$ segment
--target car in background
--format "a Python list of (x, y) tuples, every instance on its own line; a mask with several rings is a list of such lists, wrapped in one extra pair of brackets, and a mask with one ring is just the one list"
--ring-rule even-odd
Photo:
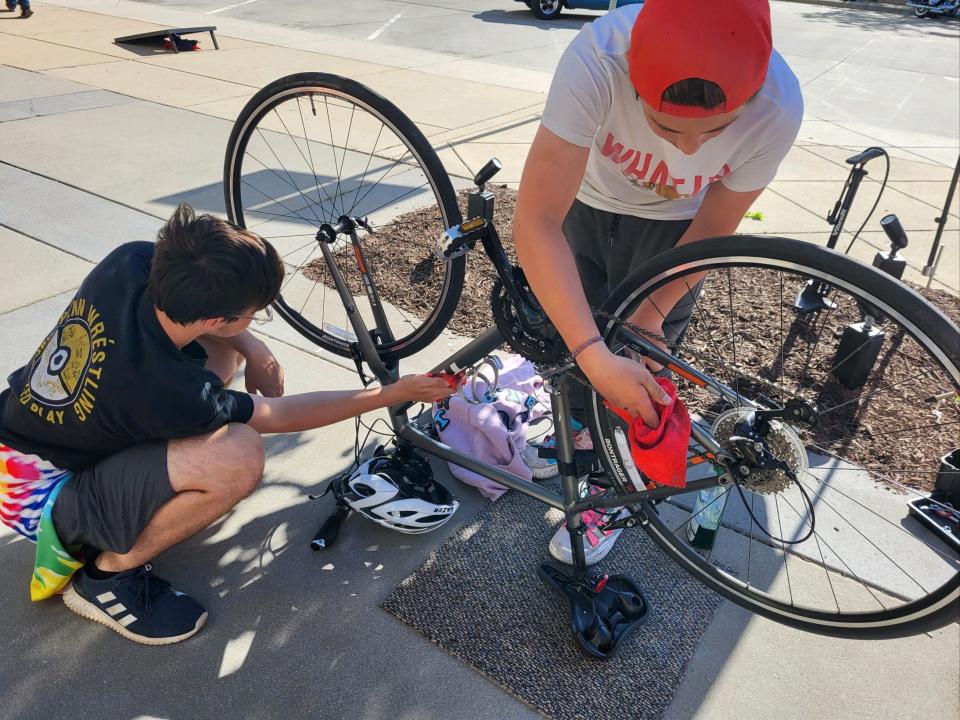
[(524, 2), (537, 18), (549, 20), (557, 18), (563, 8), (574, 9), (608, 10), (623, 6), (642, 3), (644, 0), (516, 0), (520, 2)]

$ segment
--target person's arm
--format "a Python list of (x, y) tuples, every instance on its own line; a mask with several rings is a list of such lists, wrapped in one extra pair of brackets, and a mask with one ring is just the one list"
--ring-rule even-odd
[(420, 375), (409, 375), (388, 386), (363, 390), (331, 391), (319, 391), (274, 398), (251, 395), (254, 406), (253, 414), (247, 424), (262, 434), (296, 432), (322, 427), (381, 408), (406, 402), (432, 402), (448, 396), (454, 392), (443, 378)]
[[(735, 232), (749, 208), (762, 192), (763, 188), (748, 192), (737, 192), (729, 189), (720, 182), (715, 182), (707, 189), (704, 200), (693, 221), (678, 242), (677, 246), (708, 238), (730, 235)], [(664, 285), (649, 296), (631, 317), (631, 322), (658, 335), (663, 335), (663, 321), (679, 300), (704, 277), (705, 273), (698, 273), (685, 276), (684, 280)], [(651, 367), (659, 368), (654, 362)]]
[[(589, 148), (574, 145), (541, 126), (530, 149), (521, 180), (514, 221), (513, 236), (519, 261), (536, 296), (568, 347), (572, 350), (599, 333), (584, 293), (574, 259), (562, 231), (562, 223), (576, 195), (584, 174)], [(602, 343), (595, 343), (578, 354), (577, 362), (600, 394), (612, 403), (640, 417), (653, 428), (658, 422), (658, 415), (651, 402), (651, 396), (663, 404), (670, 401), (645, 367), (629, 359), (615, 355)]]
[(247, 392), (254, 394), (258, 393), (267, 397), (280, 397), (284, 391), (284, 370), (265, 342), (261, 340), (248, 330), (231, 337), (202, 336), (205, 341), (219, 343), (232, 349), (244, 357), (245, 361), (244, 379)]

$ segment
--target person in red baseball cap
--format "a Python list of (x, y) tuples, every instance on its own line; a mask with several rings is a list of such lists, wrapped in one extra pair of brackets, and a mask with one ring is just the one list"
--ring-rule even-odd
[[(804, 108), (798, 81), (782, 57), (772, 48), (769, 0), (648, 0), (612, 11), (583, 28), (563, 54), (551, 86), (541, 122), (527, 158), (520, 185), (513, 231), (518, 257), (534, 292), (592, 384), (607, 401), (656, 427), (659, 417), (653, 402), (668, 403), (647, 366), (611, 352), (601, 341), (590, 307), (599, 308), (616, 286), (649, 258), (676, 245), (734, 233), (747, 210), (771, 180), (798, 134)], [(661, 287), (631, 318), (639, 325), (671, 341), (679, 337), (689, 321), (699, 284), (692, 287)], [(550, 548), (556, 558), (569, 558), (567, 534), (562, 527)], [(586, 548), (599, 560), (608, 548)], [(611, 545), (616, 536), (611, 532), (600, 540)], [(576, 438), (578, 448), (588, 444), (583, 437)]]

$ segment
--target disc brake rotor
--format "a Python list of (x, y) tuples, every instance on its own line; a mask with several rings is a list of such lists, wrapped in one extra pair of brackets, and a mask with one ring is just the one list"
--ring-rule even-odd
[[(780, 460), (786, 463), (797, 476), (809, 468), (809, 461), (806, 449), (793, 428), (779, 420), (775, 419), (770, 421), (770, 431), (765, 439), (767, 449)], [(782, 470), (754, 470), (745, 484), (748, 489), (761, 494), (770, 494), (782, 492), (794, 481)], [(715, 421), (712, 430), (715, 439), (725, 450), (734, 451), (735, 447), (730, 438), (734, 435), (736, 424), (752, 411), (750, 409), (734, 408), (719, 415)]]

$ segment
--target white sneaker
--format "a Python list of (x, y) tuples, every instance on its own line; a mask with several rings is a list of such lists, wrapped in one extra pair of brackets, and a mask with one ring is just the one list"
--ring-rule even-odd
[[(586, 565), (591, 565), (601, 561), (612, 549), (622, 529), (601, 530), (600, 526), (629, 515), (629, 511), (625, 508), (608, 510), (602, 508), (595, 511), (586, 511), (581, 514), (581, 522), (584, 527), (584, 552)], [(573, 561), (570, 538), (565, 521), (557, 531), (551, 540), (549, 547), (551, 555), (560, 562), (572, 565)], [(589, 494), (593, 495), (604, 491), (603, 488), (590, 484)]]
[(548, 435), (540, 443), (534, 443), (528, 442), (522, 453), (522, 458), (525, 465), (531, 469), (534, 478), (539, 479), (546, 479), (558, 475), (559, 471), (556, 458), (543, 458), (539, 456), (539, 447), (556, 449), (556, 442), (554, 436)]
[[(532, 470), (534, 478), (545, 479), (553, 477), (559, 474), (556, 458), (541, 458), (538, 451), (540, 447), (555, 449), (556, 445), (555, 435), (545, 435), (541, 440), (528, 441), (527, 445), (522, 452), (522, 458), (525, 464)], [(592, 438), (588, 429), (582, 426), (573, 432), (573, 440), (574, 448), (578, 450), (593, 450)]]

